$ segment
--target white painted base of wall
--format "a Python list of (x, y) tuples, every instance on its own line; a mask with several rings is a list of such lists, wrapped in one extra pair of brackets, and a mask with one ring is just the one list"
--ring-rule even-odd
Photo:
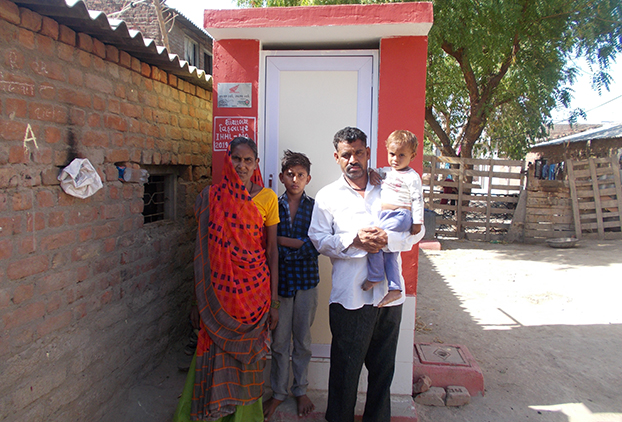
[[(416, 297), (408, 296), (403, 306), (403, 312), (396, 358), (396, 367), (391, 389), (392, 395), (404, 395), (411, 396), (412, 388), (415, 318)], [(327, 390), (330, 361), (330, 345), (324, 344), (312, 344), (313, 355), (309, 367), (309, 389), (316, 390)], [(359, 381), (359, 392), (367, 392), (367, 380), (368, 372), (364, 366)], [(269, 386), (270, 362), (270, 355), (263, 375), (267, 386)], [(292, 378), (290, 368), (290, 384)]]

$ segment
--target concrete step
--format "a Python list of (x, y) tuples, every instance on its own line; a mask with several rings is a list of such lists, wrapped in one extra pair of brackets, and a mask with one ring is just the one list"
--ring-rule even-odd
[[(295, 421), (314, 422), (326, 422), (324, 417), (327, 403), (327, 391), (323, 390), (308, 390), (307, 395), (315, 405), (315, 409), (311, 414), (304, 418), (299, 418), (297, 414), (297, 406), (295, 398), (290, 396), (278, 407), (270, 422), (291, 422)], [(392, 395), (391, 398), (392, 405), (391, 409), (392, 413), (391, 422), (417, 422), (418, 418), (413, 398), (410, 396)], [(359, 393), (357, 405), (355, 411), (356, 420), (360, 421), (363, 413), (365, 401), (365, 393)], [(270, 397), (271, 392), (267, 392), (266, 397)]]

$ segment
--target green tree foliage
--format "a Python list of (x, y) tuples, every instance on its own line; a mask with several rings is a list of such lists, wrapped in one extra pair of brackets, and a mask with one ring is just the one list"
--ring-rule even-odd
[[(550, 112), (558, 103), (568, 106), (572, 97), (571, 85), (575, 79), (577, 70), (568, 65), (570, 56), (583, 56), (596, 69), (593, 84), (595, 90), (607, 89), (612, 77), (606, 70), (622, 48), (622, 2), (618, 0), (434, 0), (434, 24), (429, 34), (428, 68), (426, 102), (426, 138), (439, 147), (444, 155), (470, 157), (493, 151), (512, 158), (522, 158), (527, 148), (546, 133), (547, 125), (551, 123)], [(338, 4), (383, 3), (388, 1), (310, 0), (238, 0), (238, 5), (251, 7)]]

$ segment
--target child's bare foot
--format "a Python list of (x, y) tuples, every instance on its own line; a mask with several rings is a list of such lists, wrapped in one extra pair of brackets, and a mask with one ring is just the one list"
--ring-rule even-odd
[(296, 397), (297, 405), (298, 417), (304, 417), (308, 415), (315, 409), (315, 405), (311, 401), (306, 394), (304, 395)]
[(272, 416), (276, 410), (277, 407), (283, 402), (282, 400), (278, 400), (273, 397), (271, 397), (263, 403), (263, 408), (264, 420), (265, 422), (269, 421)]
[(367, 291), (374, 287), (374, 285), (377, 283), (374, 283), (366, 279), (362, 286), (362, 289), (365, 291)]
[(401, 296), (401, 291), (399, 290), (390, 290), (380, 302), (377, 307), (383, 307), (392, 302), (398, 300)]

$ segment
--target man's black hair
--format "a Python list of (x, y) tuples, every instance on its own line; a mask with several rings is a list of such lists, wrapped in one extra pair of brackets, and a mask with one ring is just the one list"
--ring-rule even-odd
[(350, 143), (360, 140), (367, 146), (367, 137), (364, 132), (357, 128), (353, 127), (346, 127), (338, 131), (334, 136), (333, 143), (336, 151), (338, 148), (338, 144), (341, 142), (345, 142)]

